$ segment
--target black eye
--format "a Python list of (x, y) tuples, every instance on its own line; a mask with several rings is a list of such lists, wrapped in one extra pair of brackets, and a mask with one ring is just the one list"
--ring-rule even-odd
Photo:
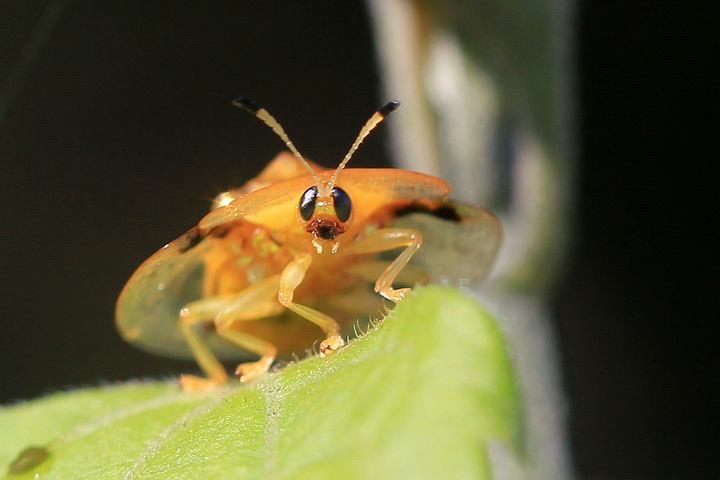
[(310, 220), (313, 214), (315, 208), (317, 195), (318, 195), (318, 190), (316, 186), (314, 186), (307, 189), (303, 194), (300, 200), (299, 204), (299, 208), (301, 217), (305, 220)]
[(342, 222), (346, 222), (349, 218), (351, 214), (352, 209), (352, 205), (351, 200), (348, 194), (343, 190), (337, 187), (334, 187), (331, 192), (334, 202), (334, 206), (338, 219)]

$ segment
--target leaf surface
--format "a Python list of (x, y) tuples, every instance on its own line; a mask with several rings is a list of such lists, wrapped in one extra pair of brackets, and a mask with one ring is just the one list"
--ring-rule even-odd
[(246, 386), (235, 385), (212, 392), (199, 394), (183, 393), (172, 383), (133, 383), (59, 393), (31, 402), (6, 407), (0, 410), (0, 465), (8, 465), (7, 478), (71, 478), (75, 479), (240, 478), (264, 479), (465, 478), (491, 478), (486, 448), (487, 441), (499, 441), (518, 453), (523, 452), (519, 400), (507, 352), (495, 323), (482, 307), (460, 292), (442, 287), (419, 288), (395, 308), (383, 322), (329, 358), (310, 357), (287, 366)]

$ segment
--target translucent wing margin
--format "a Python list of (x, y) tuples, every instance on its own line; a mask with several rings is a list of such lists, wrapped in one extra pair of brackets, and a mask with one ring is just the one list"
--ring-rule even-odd
[[(181, 309), (188, 303), (202, 297), (202, 284), (204, 276), (204, 256), (214, 239), (204, 235), (196, 226), (174, 241), (166, 245), (147, 260), (137, 269), (121, 293), (116, 306), (116, 325), (123, 338), (138, 347), (163, 356), (179, 358), (193, 358), (190, 350), (178, 327), (178, 316)], [(212, 329), (200, 324), (198, 328), (198, 332), (211, 349), (222, 358), (238, 358), (243, 352), (217, 335)]]
[(414, 256), (411, 263), (424, 270), (432, 282), (445, 284), (467, 286), (475, 285), (487, 277), (502, 241), (502, 225), (495, 215), (486, 209), (446, 200), (434, 208), (425, 206), (418, 207), (410, 206), (397, 211), (393, 226), (419, 229), (423, 236), (423, 244)]

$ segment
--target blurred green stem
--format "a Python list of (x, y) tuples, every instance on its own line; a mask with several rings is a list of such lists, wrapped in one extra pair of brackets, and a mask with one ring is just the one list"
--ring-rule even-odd
[(386, 94), (403, 102), (403, 112), (392, 122), (394, 158), (400, 167), (441, 175), (454, 185), (454, 198), (488, 207), (500, 215), (507, 233), (487, 299), (500, 313), (519, 366), (521, 380), (528, 402), (530, 453), (536, 465), (531, 478), (559, 480), (572, 477), (564, 424), (564, 402), (561, 392), (554, 340), (544, 299), (556, 275), (567, 241), (571, 213), (573, 133), (570, 120), (572, 103), (569, 52), (572, 45), (570, 34), (572, 6), (570, 1), (541, 2), (537, 0), (368, 0)]

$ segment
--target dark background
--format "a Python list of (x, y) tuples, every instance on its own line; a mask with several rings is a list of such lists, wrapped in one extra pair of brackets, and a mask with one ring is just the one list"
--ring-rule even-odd
[[(305, 9), (297, 2), (197, 2), (63, 2), (1, 0), (0, 5), (0, 80), (27, 59), (11, 98), (0, 98), (0, 197), (2, 208), (0, 402), (32, 397), (63, 387), (162, 374), (173, 375), (194, 365), (152, 357), (122, 342), (113, 327), (113, 306), (119, 290), (140, 261), (202, 217), (209, 199), (222, 188), (242, 183), (280, 150), (281, 145), (271, 132), (228, 104), (236, 94), (249, 94), (269, 106), (307, 157), (331, 164), (343, 154), (367, 115), (382, 102), (368, 21), (361, 2), (320, 1)], [(709, 55), (710, 32), (690, 4), (678, 11), (655, 2), (597, 2), (579, 5), (577, 23), (577, 93), (580, 103), (578, 201), (573, 246), (553, 298), (571, 412), (571, 432), (577, 468), (584, 478), (711, 478), (706, 443), (713, 400), (700, 389), (718, 377), (705, 361), (712, 339), (701, 320), (719, 317), (706, 298), (713, 293), (699, 274), (710, 260), (706, 237), (710, 218), (694, 220), (700, 204), (694, 195), (710, 175), (702, 163), (707, 157), (694, 138), (709, 116), (701, 60)], [(382, 127), (354, 158), (353, 165), (378, 166), (389, 161)], [(56, 15), (57, 21), (41, 40), (35, 58), (27, 45), (39, 23)]]

